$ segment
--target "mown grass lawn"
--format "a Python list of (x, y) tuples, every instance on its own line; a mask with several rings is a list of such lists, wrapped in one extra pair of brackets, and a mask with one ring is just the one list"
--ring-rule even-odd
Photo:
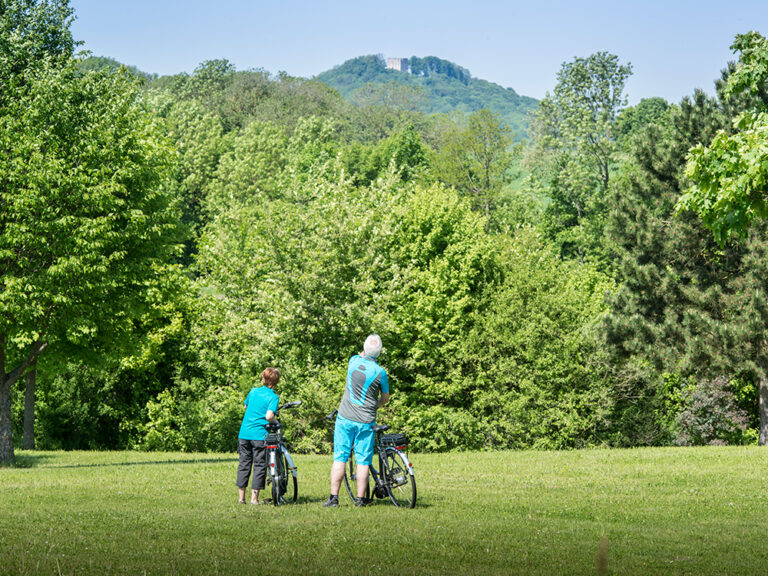
[(274, 574), (623, 574), (768, 575), (768, 450), (755, 447), (705, 448), (430, 454), (413, 454), (420, 499), (415, 510), (398, 509), (382, 501), (368, 508), (356, 509), (345, 496), (339, 509), (324, 509), (319, 505), (327, 497), (330, 456), (296, 456), (300, 477), (298, 504), (279, 508), (236, 505), (235, 455), (139, 453), (131, 452), (17, 452), (17, 467), (0, 469), (0, 574)]

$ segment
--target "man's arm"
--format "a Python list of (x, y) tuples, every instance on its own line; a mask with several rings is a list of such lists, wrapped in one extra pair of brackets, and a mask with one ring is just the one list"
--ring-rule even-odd
[(267, 410), (265, 417), (267, 421), (271, 422), (275, 422), (275, 415), (274, 411), (270, 410)]
[(387, 404), (390, 398), (390, 389), (388, 380), (388, 376), (385, 370), (382, 369), (380, 376), (381, 378), (381, 393), (377, 407)]

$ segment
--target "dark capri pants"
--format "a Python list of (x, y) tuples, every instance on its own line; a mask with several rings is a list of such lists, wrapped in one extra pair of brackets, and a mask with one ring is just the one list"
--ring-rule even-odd
[(239, 466), (238, 467), (236, 485), (240, 488), (245, 488), (248, 484), (252, 467), (253, 473), (252, 490), (264, 490), (267, 467), (266, 458), (267, 453), (265, 441), (261, 440), (250, 440), (238, 439)]

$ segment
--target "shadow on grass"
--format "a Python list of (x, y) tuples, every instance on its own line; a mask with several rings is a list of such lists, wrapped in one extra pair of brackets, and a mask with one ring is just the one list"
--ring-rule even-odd
[(4, 465), (4, 467), (11, 468), (26, 468), (39, 467), (41, 462), (51, 459), (51, 455), (39, 454), (28, 454), (20, 455), (16, 454), (12, 463)]
[(166, 465), (179, 464), (194, 464), (238, 462), (238, 457), (224, 458), (177, 459), (146, 461), (114, 462), (56, 465), (46, 465), (45, 461), (51, 459), (51, 455), (32, 455), (27, 454), (17, 456), (12, 467), (19, 468), (71, 469), (84, 468), (92, 468), (126, 466)]
[[(291, 505), (298, 505), (302, 504), (311, 505), (316, 505), (321, 506), (325, 499), (321, 498), (319, 499), (299, 496), (296, 503), (290, 504)], [(365, 507), (390, 506), (394, 506), (389, 498), (380, 499), (376, 498)], [(354, 507), (354, 502), (343, 494), (339, 494), (340, 507)], [(428, 508), (432, 506), (428, 504), (424, 504), (419, 500), (417, 499), (416, 508)]]

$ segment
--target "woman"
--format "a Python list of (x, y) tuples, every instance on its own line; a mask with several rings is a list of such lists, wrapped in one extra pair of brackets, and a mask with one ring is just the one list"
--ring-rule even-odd
[(275, 414), (279, 401), (279, 397), (274, 390), (280, 378), (280, 371), (276, 368), (268, 367), (261, 374), (261, 379), (263, 386), (253, 388), (249, 393), (244, 402), (246, 409), (240, 429), (238, 442), (239, 462), (236, 482), (239, 492), (239, 504), (246, 504), (245, 494), (252, 468), (253, 474), (251, 504), (258, 505), (262, 503), (259, 499), (259, 492), (264, 489), (267, 469), (265, 440), (267, 433), (266, 426), (268, 422), (275, 422)]

